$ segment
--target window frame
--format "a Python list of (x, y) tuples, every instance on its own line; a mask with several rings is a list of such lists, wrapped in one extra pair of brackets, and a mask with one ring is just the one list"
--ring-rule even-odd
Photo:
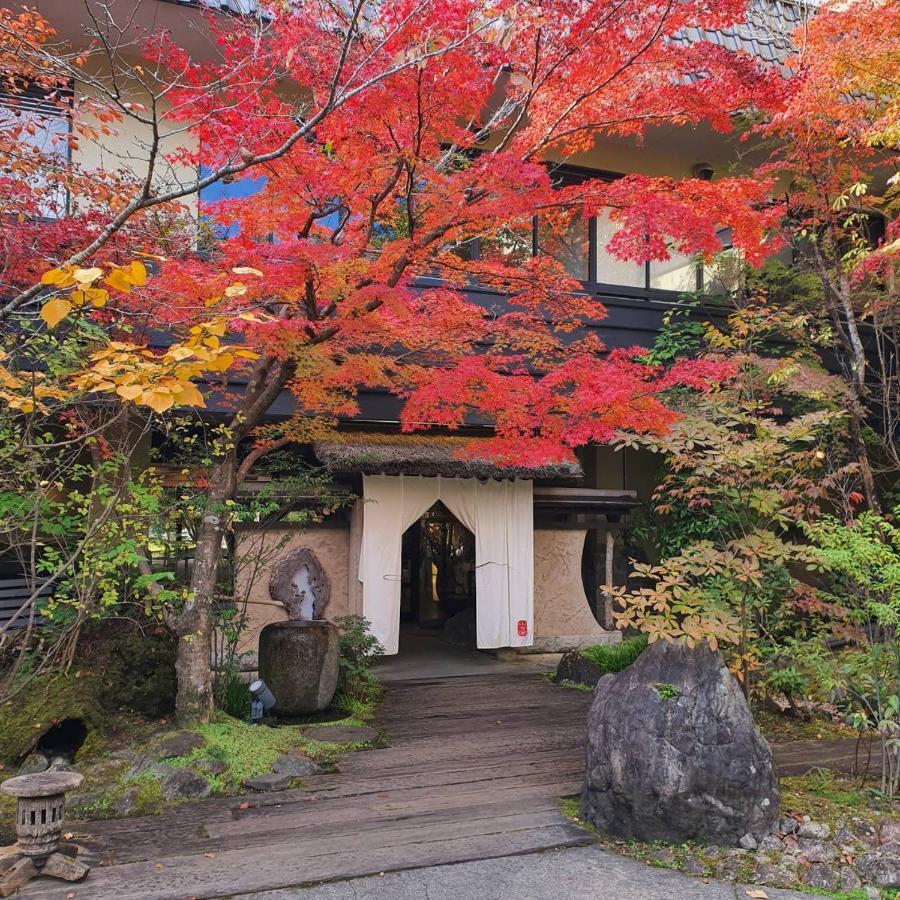
[[(686, 292), (651, 287), (651, 261), (643, 263), (644, 277), (643, 286), (623, 285), (598, 281), (598, 237), (597, 218), (593, 216), (586, 220), (588, 228), (588, 241), (587, 280), (578, 279), (587, 293), (611, 294), (634, 299), (668, 299)], [(624, 177), (623, 173), (564, 164), (552, 166), (552, 177), (555, 186), (562, 187), (582, 183), (589, 180), (599, 179), (608, 183)], [(539, 216), (534, 216), (531, 223), (532, 245), (532, 257), (540, 254), (539, 235)], [(701, 293), (704, 289), (704, 267), (698, 264), (695, 268), (696, 282), (694, 291)], [(481, 238), (473, 238), (470, 242), (472, 246), (472, 260), (481, 259)]]
[[(72, 142), (74, 102), (74, 83), (70, 82), (67, 86), (58, 88), (53, 93), (59, 94), (59, 101), (51, 101), (47, 99), (48, 91), (29, 83), (22, 87), (21, 91), (14, 93), (8, 90), (0, 89), (0, 106), (6, 110), (30, 112), (48, 119), (52, 118), (65, 122), (65, 132), (67, 136), (65, 143), (65, 163), (70, 168), (73, 160), (73, 147)], [(57, 221), (71, 215), (72, 199), (71, 189), (62, 187), (63, 199), (62, 208), (58, 213), (51, 215), (40, 215), (39, 219), (46, 222)]]

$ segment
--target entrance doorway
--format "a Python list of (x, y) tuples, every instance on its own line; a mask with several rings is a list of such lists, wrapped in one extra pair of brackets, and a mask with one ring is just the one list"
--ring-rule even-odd
[(401, 605), (400, 610), (401, 632), (423, 632), (438, 636), (449, 643), (476, 648), (475, 537), (439, 500), (403, 534), (402, 545)]

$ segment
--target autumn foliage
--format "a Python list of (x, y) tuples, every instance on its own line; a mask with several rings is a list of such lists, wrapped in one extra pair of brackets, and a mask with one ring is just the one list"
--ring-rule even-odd
[[(729, 227), (736, 249), (757, 263), (778, 244), (771, 234), (780, 212), (767, 178), (677, 179), (629, 175), (562, 187), (553, 168), (609, 137), (640, 142), (649, 127), (708, 125), (729, 132), (739, 109), (778, 116), (793, 89), (780, 70), (710, 42), (669, 40), (687, 26), (713, 30), (742, 18), (744, 0), (694, 0), (658, 6), (635, 0), (564, 2), (437, 0), (340, 4), (316, 0), (282, 4), (271, 18), (206, 17), (210, 53), (189, 52), (169, 33), (129, 35), (141, 59), (115, 51), (125, 38), (99, 34), (83, 48), (66, 47), (37, 16), (4, 11), (0, 20), (0, 69), (14, 101), (36, 91), (71, 117), (73, 148), (114, 143), (119, 132), (142, 128), (141, 164), (90, 169), (77, 152), (63, 158), (50, 147), (20, 158), (22, 120), (13, 115), (0, 130), (0, 158), (15, 172), (0, 183), (5, 209), (20, 209), (4, 229), (1, 321), (13, 321), (37, 301), (46, 328), (85, 336), (81, 363), (61, 376), (56, 403), (106, 401), (164, 411), (186, 405), (215, 404), (226, 416), (205, 499), (210, 510), (198, 532), (190, 595), (179, 622), (180, 714), (187, 719), (209, 715), (209, 610), (227, 516), (221, 511), (261, 456), (356, 414), (361, 389), (386, 391), (400, 400), (403, 429), (458, 428), (478, 416), (494, 423), (493, 452), (499, 463), (534, 464), (571, 458), (575, 447), (625, 431), (662, 435), (676, 418), (661, 394), (677, 384), (702, 389), (730, 375), (730, 365), (706, 361), (684, 362), (666, 371), (642, 363), (639, 349), (609, 352), (585, 324), (602, 320), (606, 309), (549, 256), (509, 253), (512, 238), (538, 218), (553, 231), (606, 207), (621, 228), (609, 250), (635, 262), (665, 258), (671, 250), (710, 257), (721, 245), (716, 232)], [(207, 186), (249, 175), (260, 180), (253, 196), (202, 204), (200, 229), (192, 214), (193, 198)], [(60, 185), (67, 189), (68, 215), (39, 222), (38, 214)], [(294, 417), (269, 422), (268, 411), (285, 390), (293, 397)], [(6, 400), (31, 383), (10, 371)]]
[[(160, 161), (217, 171), (271, 155), (252, 172), (266, 178), (261, 191), (243, 200), (221, 201), (206, 211), (218, 224), (238, 223), (241, 237), (199, 256), (162, 254), (157, 277), (129, 282), (127, 272), (144, 270), (135, 253), (186, 248), (170, 236), (163, 248), (139, 209), (95, 251), (86, 269), (65, 262), (40, 279), (53, 294), (41, 313), (48, 325), (102, 308), (101, 322), (131, 330), (162, 325), (176, 342), (209, 319), (227, 322), (252, 351), (267, 351), (290, 370), (281, 377), (307, 415), (352, 415), (359, 388), (384, 388), (407, 398), (404, 427), (459, 426), (476, 411), (497, 421), (497, 455), (537, 461), (567, 456), (580, 442), (608, 439), (618, 427), (660, 431), (672, 418), (656, 398), (655, 373), (636, 366), (623, 351), (606, 357), (597, 341), (572, 335), (581, 320), (602, 318), (605, 311), (548, 257), (510, 263), (500, 254), (474, 262), (463, 259), (457, 248), (479, 238), (485, 245), (510, 227), (610, 206), (623, 225), (610, 250), (632, 260), (665, 258), (670, 249), (711, 254), (719, 247), (716, 229), (728, 225), (749, 259), (760, 259), (778, 211), (766, 205), (766, 184), (734, 178), (715, 183), (636, 177), (557, 190), (547, 163), (589, 148), (601, 134), (639, 136), (649, 124), (708, 122), (727, 131), (732, 108), (778, 106), (786, 90), (782, 78), (750, 58), (701, 43), (683, 48), (661, 39), (687, 24), (724, 25), (741, 15), (739, 3), (688, 3), (657, 12), (635, 4), (542, 5), (455, 3), (385, 4), (370, 20), (359, 10), (356, 40), (346, 41), (349, 25), (328, 4), (293, 7), (264, 26), (209, 20), (221, 57), (216, 61), (193, 59), (166, 35), (146, 35), (146, 69), (161, 81), (170, 70), (181, 73), (165, 85), (171, 106), (161, 119), (164, 128), (193, 127), (200, 147), (160, 153)], [(111, 176), (72, 168), (76, 214), (53, 223), (61, 246), (23, 255), (6, 276), (13, 292), (66, 253), (74, 227), (86, 244), (104, 222), (97, 204), (111, 217), (140, 185), (125, 174), (100, 197)], [(102, 127), (110, 141), (126, 113), (93, 97), (75, 120), (80, 128)], [(474, 280), (512, 298), (502, 313), (489, 312), (459, 288)], [(34, 19), (7, 15), (7, 28), (30, 34)], [(109, 382), (85, 375), (74, 384), (101, 392)], [(165, 210), (168, 231), (181, 213), (174, 198)], [(24, 245), (31, 222), (9, 239)], [(298, 109), (309, 126), (297, 140)], [(87, 196), (78, 186), (100, 174)], [(116, 297), (93, 285), (101, 275)], [(421, 278), (440, 279), (440, 287), (421, 287)], [(169, 377), (160, 364), (148, 382)], [(235, 268), (256, 273), (235, 279)], [(126, 386), (123, 400), (139, 396)]]

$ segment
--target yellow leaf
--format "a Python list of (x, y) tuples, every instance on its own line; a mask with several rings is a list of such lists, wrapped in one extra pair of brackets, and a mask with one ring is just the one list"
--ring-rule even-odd
[(43, 274), (41, 281), (43, 284), (61, 287), (68, 287), (75, 283), (71, 273), (63, 269), (55, 268)]
[(232, 273), (240, 275), (253, 275), (258, 277), (262, 277), (264, 273), (256, 268), (244, 266), (240, 266), (232, 268)]
[(205, 407), (205, 401), (203, 396), (196, 386), (190, 383), (183, 383), (180, 390), (174, 396), (175, 402), (179, 405)]
[(101, 277), (104, 274), (102, 269), (98, 267), (85, 268), (77, 268), (73, 274), (74, 280), (81, 284), (89, 284)]
[(143, 286), (147, 280), (147, 271), (145, 266), (139, 261), (136, 260), (131, 262), (128, 268), (128, 276), (134, 286)]
[(129, 293), (132, 286), (132, 282), (125, 271), (121, 269), (114, 269), (104, 280), (110, 287), (121, 292)]
[(245, 285), (239, 282), (225, 288), (224, 293), (226, 297), (231, 297), (240, 296), (246, 293), (247, 289)]
[(166, 355), (175, 360), (180, 361), (191, 357), (195, 354), (190, 348), (183, 346), (174, 346), (168, 350)]
[(140, 402), (148, 406), (160, 414), (174, 405), (174, 398), (170, 392), (150, 389), (152, 390), (143, 391)]
[(56, 327), (59, 322), (66, 317), (73, 307), (69, 300), (63, 297), (54, 297), (43, 306), (40, 312), (40, 316), (51, 329)]
[(92, 306), (99, 308), (105, 305), (109, 298), (108, 292), (104, 289), (91, 287), (84, 289), (83, 293)]
[(210, 371), (224, 372), (232, 365), (234, 358), (232, 354), (228, 353), (222, 353), (209, 363), (207, 367)]
[(143, 393), (143, 389), (140, 385), (132, 384), (124, 384), (116, 387), (116, 393), (125, 400), (134, 400)]
[(24, 382), (14, 376), (6, 369), (0, 368), (0, 384), (9, 389), (18, 389), (24, 387)]
[(234, 351), (234, 355), (238, 357), (244, 358), (250, 360), (256, 360), (260, 358), (260, 355), (254, 351), (247, 349), (243, 348), (239, 348)]

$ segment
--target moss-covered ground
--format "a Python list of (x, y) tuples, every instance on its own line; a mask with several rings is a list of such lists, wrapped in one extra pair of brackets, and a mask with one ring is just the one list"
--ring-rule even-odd
[[(184, 756), (166, 761), (175, 767), (195, 767), (208, 761), (221, 763), (228, 767), (222, 773), (206, 777), (216, 794), (226, 794), (238, 791), (246, 780), (270, 771), (275, 760), (282, 754), (299, 753), (314, 760), (327, 770), (334, 768), (338, 754), (368, 748), (368, 744), (328, 742), (307, 740), (302, 734), (303, 724), (287, 724), (274, 728), (254, 725), (220, 714), (215, 721), (195, 729), (205, 740), (205, 745)], [(331, 725), (365, 725), (370, 717), (363, 719), (353, 716), (316, 723), (324, 727)]]
[(807, 815), (813, 820), (825, 822), (834, 829), (839, 821), (850, 816), (860, 819), (874, 826), (886, 820), (900, 821), (900, 801), (888, 798), (879, 792), (877, 780), (870, 778), (863, 780), (827, 770), (819, 770), (803, 776), (785, 777), (781, 779), (781, 807), (783, 812)]
[[(113, 713), (89, 702), (96, 697), (93, 684), (69, 679), (29, 696), (25, 702), (0, 706), (0, 781), (16, 774), (22, 758), (32, 749), (42, 733), (59, 720), (72, 717), (82, 718), (88, 726), (88, 737), (76, 756), (73, 767), (86, 777), (81, 789), (70, 798), (71, 815), (86, 818), (108, 818), (122, 815), (125, 808), (128, 815), (157, 814), (164, 806), (160, 774), (152, 769), (135, 772), (136, 762), (154, 756), (154, 746), (162, 736), (176, 730), (168, 719), (149, 721), (128, 712)], [(190, 767), (208, 781), (211, 795), (228, 795), (243, 792), (245, 780), (271, 771), (277, 757), (290, 752), (311, 757), (327, 771), (334, 769), (338, 755), (368, 748), (370, 744), (311, 741), (302, 736), (305, 725), (371, 725), (377, 703), (373, 701), (354, 703), (350, 711), (334, 710), (330, 714), (276, 727), (257, 726), (218, 712), (211, 723), (193, 728), (203, 739), (203, 744), (182, 757), (164, 759), (164, 764), (173, 768)], [(13, 823), (14, 800), (0, 793), (0, 846), (14, 840)]]

